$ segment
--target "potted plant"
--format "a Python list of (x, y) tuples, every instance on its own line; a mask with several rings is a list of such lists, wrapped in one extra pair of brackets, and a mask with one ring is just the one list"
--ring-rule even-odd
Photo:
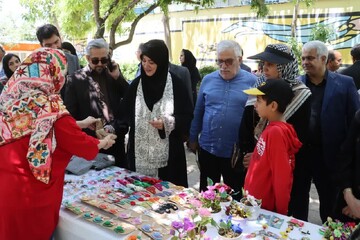
[(242, 207), (239, 203), (235, 201), (231, 201), (229, 205), (227, 206), (226, 207), (225, 213), (227, 216), (231, 216), (233, 220), (239, 220), (246, 219), (251, 216), (251, 213), (248, 208), (246, 208)]
[(221, 211), (220, 198), (216, 193), (215, 189), (214, 188), (210, 186), (210, 188), (208, 185), (208, 190), (204, 192), (202, 191), (200, 194), (200, 200), (202, 203), (203, 207), (208, 208), (210, 208), (212, 213), (217, 213)]
[(214, 222), (211, 224), (217, 228), (217, 232), (219, 236), (220, 239), (230, 240), (241, 239), (241, 235), (243, 231), (239, 224), (233, 224), (231, 220), (232, 219), (230, 215), (228, 218), (224, 220), (222, 218), (219, 223)]
[(173, 221), (171, 225), (172, 228), (170, 232), (172, 236), (171, 240), (200, 240), (211, 239), (207, 237), (206, 238), (205, 233), (207, 229), (206, 225), (215, 221), (212, 219), (210, 210), (208, 208), (204, 208), (201, 201), (195, 199), (189, 200), (192, 207), (185, 212), (186, 216), (182, 221)]
[(350, 237), (353, 232), (358, 226), (353, 222), (349, 222), (345, 223), (341, 222), (338, 220), (333, 220), (332, 218), (328, 217), (326, 222), (322, 225), (325, 227), (321, 229), (320, 232), (323, 235), (323, 239), (328, 240), (341, 240), (350, 239)]
[(222, 182), (213, 184), (212, 180), (208, 178), (208, 187), (209, 185), (211, 189), (213, 185), (213, 188), (218, 196), (219, 196), (221, 204), (222, 203), (229, 203), (232, 199), (232, 194), (234, 194), (234, 190), (229, 186)]
[(248, 193), (248, 191), (243, 191), (243, 196), (244, 196), (240, 201), (239, 203), (241, 207), (242, 208), (248, 213), (248, 217), (246, 217), (250, 220), (256, 220), (259, 214), (259, 212), (261, 205), (261, 200), (256, 198)]

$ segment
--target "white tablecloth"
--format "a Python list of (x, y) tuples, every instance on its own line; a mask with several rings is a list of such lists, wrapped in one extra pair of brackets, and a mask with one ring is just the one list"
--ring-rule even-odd
[[(55, 232), (55, 240), (103, 240), (122, 239), (126, 239), (127, 236), (115, 233), (107, 229), (87, 221), (65, 209), (62, 207), (60, 211), (60, 216), (59, 223)], [(302, 234), (298, 228), (294, 228), (289, 235), (289, 239), (297, 239), (301, 240), (303, 237), (307, 237), (312, 240), (322, 239), (322, 237), (319, 233), (320, 226), (306, 222), (302, 230), (306, 232), (309, 231), (310, 235)], [(267, 215), (275, 216), (285, 220), (280, 229), (277, 229), (269, 226), (266, 230), (278, 234), (280, 237), (280, 232), (285, 232), (288, 225), (287, 222), (292, 218), (261, 209), (260, 213)], [(243, 220), (239, 222), (244, 231), (242, 235), (245, 235), (262, 229), (262, 225), (254, 221), (245, 221)], [(209, 225), (206, 235), (211, 237), (211, 239), (217, 239), (216, 229)], [(225, 219), (226, 215), (223, 211), (214, 215), (214, 219)], [(66, 179), (77, 179), (80, 177), (72, 176), (67, 176)], [(142, 239), (148, 239), (147, 235), (142, 234)], [(112, 216), (99, 210), (98, 211), (110, 217)], [(233, 220), (234, 224), (238, 221)], [(254, 239), (261, 239), (259, 238), (251, 238)]]

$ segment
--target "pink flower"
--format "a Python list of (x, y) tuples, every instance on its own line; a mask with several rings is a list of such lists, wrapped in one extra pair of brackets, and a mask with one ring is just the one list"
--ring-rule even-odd
[(208, 208), (200, 208), (199, 207), (198, 212), (201, 218), (202, 217), (207, 217), (211, 216), (211, 213)]
[(214, 200), (216, 196), (215, 192), (210, 190), (208, 190), (204, 192), (203, 191), (202, 195), (205, 199), (210, 200)]
[(202, 206), (202, 202), (196, 199), (192, 199), (189, 201), (192, 206), (196, 208), (200, 208)]
[(219, 190), (220, 194), (221, 193), (227, 192), (226, 191), (225, 187), (220, 187)]

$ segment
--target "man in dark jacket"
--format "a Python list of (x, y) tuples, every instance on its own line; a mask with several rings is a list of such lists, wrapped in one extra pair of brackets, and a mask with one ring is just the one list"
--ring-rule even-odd
[(357, 89), (359, 90), (360, 88), (360, 44), (356, 44), (358, 45), (353, 46), (350, 53), (352, 57), (353, 65), (350, 65), (352, 66), (346, 68), (340, 72), (341, 74), (349, 76), (353, 78), (355, 84)]
[[(89, 116), (101, 119), (104, 125), (104, 130), (109, 133), (113, 133), (117, 135), (116, 143), (110, 149), (101, 151), (101, 152), (115, 156), (115, 165), (125, 168), (125, 155), (124, 140), (125, 132), (120, 129), (116, 123), (117, 119), (118, 107), (128, 87), (128, 83), (121, 76), (118, 65), (114, 62), (111, 63), (113, 70), (111, 71), (107, 68), (109, 61), (108, 53), (109, 49), (108, 45), (104, 39), (94, 39), (89, 42), (86, 48), (86, 57), (89, 65), (77, 71), (69, 77), (66, 87), (64, 103), (71, 114), (76, 120), (82, 120)], [(86, 129), (85, 131), (90, 135), (95, 136), (95, 130)]]
[[(60, 36), (60, 34), (58, 30), (54, 25), (50, 24), (46, 24), (44, 25), (39, 27), (36, 32), (37, 37), (41, 46), (44, 47), (59, 49), (62, 49), (62, 40)], [(71, 75), (72, 74), (76, 71), (80, 69), (80, 66), (78, 58), (70, 53), (64, 52), (66, 56), (68, 66), (68, 70), (67, 75)], [(61, 91), (61, 96), (64, 100), (64, 97), (66, 82), (65, 83), (65, 84)]]
[(295, 168), (292, 195), (292, 216), (299, 219), (307, 220), (309, 201), (309, 194), (312, 178), (318, 191), (320, 202), (320, 215), (323, 222), (325, 222), (328, 216), (333, 216), (337, 191), (332, 181), (332, 175), (336, 172), (337, 162), (336, 156), (339, 154), (341, 145), (345, 139), (349, 128), (350, 123), (353, 118), (355, 113), (360, 106), (359, 98), (354, 84), (351, 78), (337, 73), (332, 72), (326, 69), (326, 65), (328, 53), (326, 45), (319, 41), (311, 41), (303, 45), (302, 52), (302, 65), (306, 74), (299, 78), (308, 86), (312, 93), (311, 104), (311, 112), (309, 120), (308, 135), (312, 136), (303, 147), (304, 161), (298, 163)]

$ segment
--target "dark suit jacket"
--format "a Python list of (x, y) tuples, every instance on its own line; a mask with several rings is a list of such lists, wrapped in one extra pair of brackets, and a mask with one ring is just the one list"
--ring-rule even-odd
[[(348, 130), (355, 113), (360, 107), (359, 97), (354, 82), (350, 77), (328, 71), (328, 75), (326, 79), (326, 83), (321, 113), (321, 123), (322, 139), (324, 159), (330, 169), (335, 170), (336, 157), (339, 152), (341, 145), (345, 139)], [(299, 78), (306, 84), (307, 79), (305, 75), (304, 75)]]
[[(101, 103), (97, 96), (97, 90), (90, 84), (91, 74), (90, 66), (87, 66), (77, 71), (73, 74), (69, 76), (68, 81), (66, 86), (64, 103), (72, 116), (77, 120), (82, 120), (89, 116), (92, 116), (96, 118), (103, 118)], [(124, 143), (124, 136), (127, 128), (123, 129), (117, 124), (120, 103), (128, 88), (129, 84), (121, 76), (117, 79), (113, 79), (107, 72), (103, 72), (105, 79), (109, 102), (108, 107), (114, 115), (114, 121), (108, 123), (115, 128), (116, 134), (118, 137), (114, 146), (107, 150), (100, 150), (104, 153), (114, 155), (116, 160), (116, 165), (119, 166), (124, 167), (125, 163), (124, 160), (125, 156)], [(88, 129), (83, 129), (86, 133), (92, 136), (96, 136), (95, 131)]]
[(353, 65), (347, 68), (346, 68), (339, 73), (345, 75), (352, 77), (357, 89), (360, 89), (360, 61), (356, 61)]

